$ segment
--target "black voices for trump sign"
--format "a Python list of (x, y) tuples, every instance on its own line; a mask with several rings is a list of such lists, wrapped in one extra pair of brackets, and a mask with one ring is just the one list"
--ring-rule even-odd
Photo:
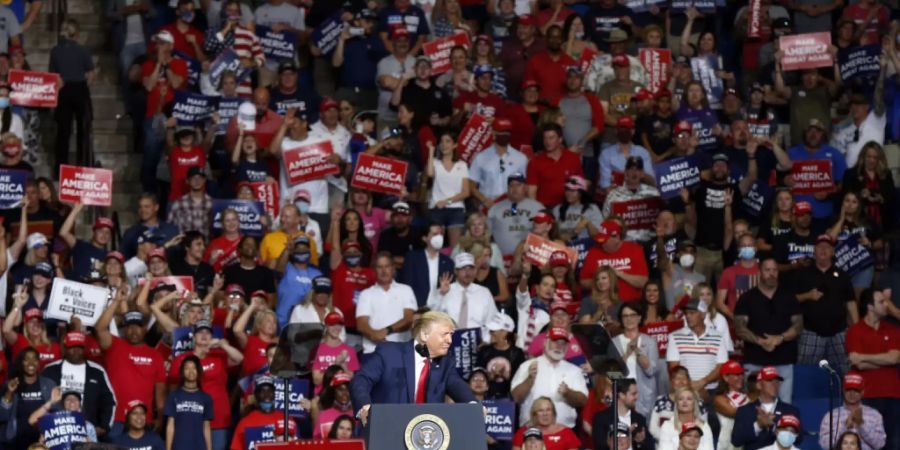
[(73, 315), (78, 316), (84, 326), (94, 326), (99, 317), (105, 308), (109, 299), (110, 292), (108, 288), (95, 286), (60, 278), (56, 278), (53, 283), (48, 306), (45, 313), (48, 318), (69, 321)]

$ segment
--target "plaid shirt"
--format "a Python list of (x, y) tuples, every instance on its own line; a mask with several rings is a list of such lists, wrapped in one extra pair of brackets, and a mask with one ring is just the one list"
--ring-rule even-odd
[(210, 214), (212, 207), (212, 198), (205, 193), (202, 201), (198, 202), (193, 201), (189, 193), (174, 201), (171, 205), (168, 216), (168, 222), (178, 227), (181, 233), (194, 230), (199, 232), (208, 238), (210, 230)]
[[(860, 436), (861, 450), (875, 450), (884, 447), (886, 440), (885, 424), (880, 413), (872, 407), (861, 405), (862, 411), (863, 422), (861, 427), (847, 428), (847, 420), (851, 415), (851, 411), (844, 406), (839, 407), (835, 409), (833, 414), (835, 438), (835, 443), (839, 445), (837, 441), (838, 437), (846, 431), (854, 431)], [(829, 443), (829, 416), (826, 414), (821, 421), (819, 433), (819, 444), (823, 446), (822, 448), (830, 448)]]

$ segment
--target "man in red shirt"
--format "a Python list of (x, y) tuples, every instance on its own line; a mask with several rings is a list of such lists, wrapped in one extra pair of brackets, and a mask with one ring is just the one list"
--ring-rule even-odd
[[(256, 114), (254, 134), (257, 144), (257, 149), (267, 149), (284, 121), (284, 118), (269, 108), (270, 100), (270, 94), (268, 89), (264, 87), (258, 87), (253, 91), (252, 102), (256, 109)], [(238, 129), (237, 114), (229, 120), (226, 135), (226, 148), (233, 148), (237, 141), (239, 131)], [(277, 178), (277, 172), (279, 165), (277, 160), (272, 160), (276, 163), (270, 166), (270, 174)]]
[(179, 0), (176, 11), (176, 21), (162, 27), (161, 29), (170, 32), (174, 39), (173, 46), (175, 50), (201, 62), (205, 61), (206, 57), (202, 49), (204, 38), (203, 33), (191, 25), (195, 17), (194, 5), (193, 0)]
[(548, 30), (546, 36), (547, 50), (534, 55), (529, 61), (526, 68), (525, 79), (535, 79), (542, 88), (541, 92), (542, 98), (553, 104), (565, 93), (565, 86), (567, 78), (566, 67), (576, 65), (576, 61), (562, 51), (563, 39), (562, 29), (558, 26), (553, 24)]
[(194, 144), (196, 136), (193, 127), (180, 127), (174, 132), (168, 155), (168, 163), (171, 180), (171, 187), (169, 195), (169, 200), (176, 200), (186, 194), (188, 191), (187, 181), (188, 177), (188, 171), (193, 167), (205, 168), (206, 162), (206, 153), (202, 147)]
[(858, 309), (862, 319), (848, 328), (846, 336), (846, 346), (849, 361), (853, 369), (861, 374), (867, 387), (863, 395), (864, 404), (873, 407), (882, 415), (887, 435), (886, 449), (900, 449), (900, 429), (896, 426), (900, 421), (900, 360), (900, 327), (883, 320), (888, 314), (887, 304), (890, 300), (880, 291), (866, 289), (860, 295)]
[(648, 279), (648, 269), (642, 246), (634, 242), (622, 240), (623, 228), (619, 221), (612, 219), (607, 219), (601, 225), (600, 231), (594, 238), (600, 245), (592, 248), (585, 257), (583, 266), (580, 275), (580, 281), (583, 289), (587, 292), (591, 290), (595, 273), (601, 266), (610, 266), (616, 273), (619, 296), (622, 301), (635, 301), (639, 300), (642, 288)]
[(581, 159), (578, 154), (563, 147), (563, 130), (557, 123), (552, 123), (545, 126), (542, 131), (543, 140), (545, 151), (531, 160), (528, 165), (527, 180), (528, 196), (533, 199), (550, 208), (559, 204), (565, 199), (565, 184), (569, 177), (573, 175), (583, 176)]
[(503, 66), (506, 77), (507, 93), (509, 98), (518, 99), (521, 93), (526, 89), (523, 85), (527, 64), (531, 57), (545, 50), (545, 46), (536, 30), (536, 20), (530, 13), (516, 17), (515, 36), (506, 39), (503, 43), (499, 58)]
[(254, 447), (246, 442), (246, 430), (249, 428), (264, 427), (270, 428), (274, 433), (275, 424), (284, 420), (283, 411), (279, 411), (274, 408), (275, 398), (275, 381), (271, 376), (265, 375), (260, 375), (255, 378), (254, 389), (255, 407), (241, 419), (238, 423), (231, 441), (230, 450), (241, 450)]
[(342, 244), (341, 251), (343, 259), (333, 271), (331, 276), (333, 285), (332, 301), (334, 306), (342, 312), (345, 319), (347, 329), (356, 330), (356, 316), (355, 312), (357, 300), (361, 291), (374, 284), (375, 280), (375, 274), (373, 269), (363, 266), (361, 249), (359, 243), (355, 241), (347, 240)]
[[(127, 297), (125, 291), (120, 289), (112, 302), (100, 316), (95, 327), (97, 339), (100, 347), (105, 353), (107, 372), (117, 400), (114, 416), (115, 424), (110, 434), (114, 435), (124, 431), (127, 405), (133, 400), (138, 400), (147, 405), (155, 404), (157, 411), (162, 411), (165, 404), (166, 394), (166, 375), (163, 359), (160, 354), (144, 342), (145, 330), (143, 313), (136, 311), (127, 312), (124, 316), (124, 323), (120, 331), (123, 338), (113, 336), (110, 332), (110, 324), (117, 311), (121, 309)], [(153, 408), (147, 408), (148, 421), (154, 421)], [(156, 418), (157, 428), (163, 425), (163, 415)]]
[(453, 100), (453, 118), (456, 123), (464, 123), (474, 113), (489, 117), (495, 117), (497, 113), (504, 105), (503, 99), (498, 95), (491, 92), (494, 73), (494, 69), (491, 65), (484, 64), (475, 66), (473, 71), (475, 79), (475, 91), (463, 91)]

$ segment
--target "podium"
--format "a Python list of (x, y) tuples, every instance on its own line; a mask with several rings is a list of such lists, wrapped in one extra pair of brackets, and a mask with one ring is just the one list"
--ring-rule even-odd
[(368, 449), (413, 450), (486, 450), (487, 444), (486, 429), (483, 410), (481, 404), (449, 404), (432, 403), (428, 404), (373, 404), (369, 413), (369, 422), (365, 432)]

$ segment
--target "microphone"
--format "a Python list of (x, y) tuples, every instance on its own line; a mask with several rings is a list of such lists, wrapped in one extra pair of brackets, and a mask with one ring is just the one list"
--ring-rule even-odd
[(837, 376), (837, 372), (831, 367), (829, 363), (826, 359), (821, 359), (818, 364), (819, 368), (824, 370), (828, 372), (832, 375)]

